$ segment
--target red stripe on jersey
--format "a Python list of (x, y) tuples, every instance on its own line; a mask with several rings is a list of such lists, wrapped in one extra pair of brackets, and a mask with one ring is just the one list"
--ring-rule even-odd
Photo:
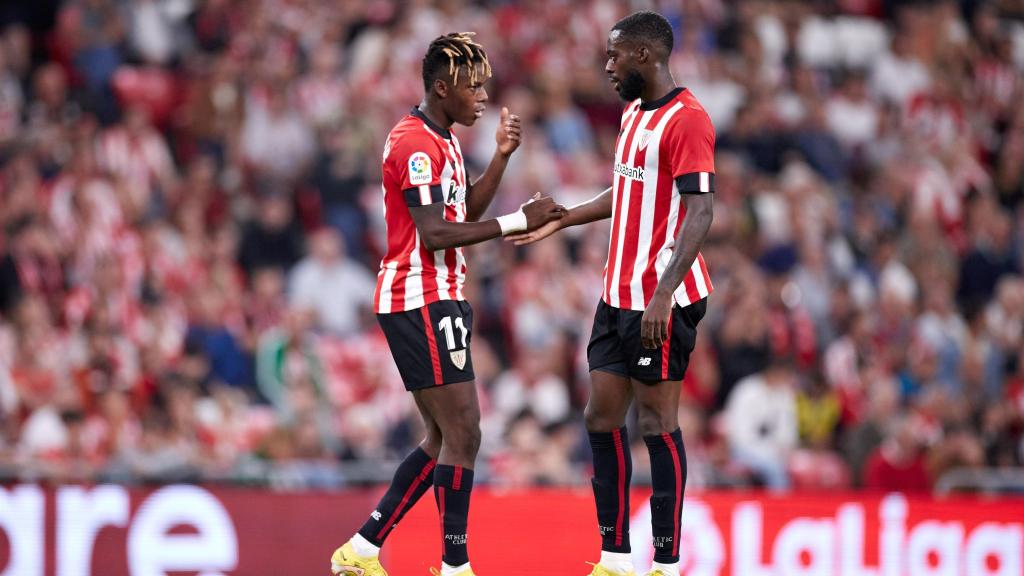
[[(605, 300), (608, 300), (613, 288), (612, 283), (618, 259), (618, 247), (619, 229), (617, 225), (623, 209), (621, 201), (616, 201), (612, 221), (612, 227), (609, 248), (609, 255), (605, 273)], [(642, 113), (638, 109), (631, 120), (625, 129), (626, 137), (623, 149), (627, 155), (636, 130), (642, 117)], [(620, 190), (626, 185), (627, 180), (624, 176), (616, 174), (614, 178), (616, 186), (613, 190), (613, 196), (618, 196), (615, 191)], [(618, 161), (618, 153), (614, 161)]]
[(424, 323), (424, 327), (431, 359), (432, 368), (435, 381), (435, 385), (439, 385), (443, 384), (443, 378), (436, 339), (435, 339), (432, 322), (427, 307), (423, 305), (420, 309)]
[(700, 295), (695, 278), (691, 272), (686, 275), (683, 282), (689, 303), (695, 302), (701, 298)]
[[(630, 191), (629, 202), (625, 213), (626, 223), (626, 237), (629, 241), (625, 242), (619, 260), (620, 275), (619, 280), (619, 303), (622, 308), (631, 309), (633, 305), (630, 287), (638, 249), (638, 242), (632, 240), (639, 236), (641, 213), (644, 197), (644, 183), (642, 179), (633, 179), (630, 185)], [(672, 105), (665, 105), (658, 109), (643, 126), (643, 130), (653, 130), (670, 109)], [(645, 167), (649, 144), (638, 150), (631, 165)], [(630, 151), (628, 143), (617, 163), (628, 164)], [(656, 188), (656, 197), (663, 195), (661, 188)], [(642, 147), (644, 142), (639, 142)]]

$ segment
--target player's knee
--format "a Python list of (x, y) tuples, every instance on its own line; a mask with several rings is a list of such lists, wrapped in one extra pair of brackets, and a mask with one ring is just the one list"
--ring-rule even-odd
[(584, 415), (586, 429), (590, 432), (609, 432), (620, 427), (624, 424), (618, 420), (615, 415), (599, 410), (592, 403), (587, 405)]
[(456, 433), (445, 436), (444, 442), (448, 450), (463, 458), (475, 458), (481, 443), (481, 431), (478, 422), (475, 425), (471, 424), (459, 427)]
[(433, 432), (429, 432), (419, 446), (430, 456), (436, 459), (440, 452), (442, 444), (442, 437), (439, 431)]
[(643, 436), (659, 435), (665, 433), (672, 433), (678, 426), (678, 419), (675, 411), (664, 407), (653, 406), (638, 404), (637, 408), (638, 424), (638, 428)]

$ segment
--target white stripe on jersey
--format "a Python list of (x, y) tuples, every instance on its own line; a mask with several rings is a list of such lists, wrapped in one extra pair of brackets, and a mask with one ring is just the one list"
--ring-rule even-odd
[(691, 268), (691, 272), (695, 280), (696, 286), (701, 298), (705, 297), (709, 294), (700, 265), (700, 260), (696, 257)]
[(705, 172), (699, 172), (699, 191), (702, 193), (710, 193), (710, 178), (709, 173)]
[(380, 273), (383, 277), (381, 282), (380, 299), (379, 307), (381, 313), (391, 313), (392, 289), (393, 284), (397, 271), (397, 261), (390, 261), (384, 265)]
[(431, 203), (431, 193), (429, 185), (419, 185), (418, 189), (420, 197), (420, 201), (421, 205), (427, 205)]
[[(654, 217), (659, 181), (659, 156), (662, 132), (669, 121), (675, 113), (683, 107), (682, 103), (676, 102), (662, 117), (650, 135), (646, 150), (645, 163), (645, 169), (648, 176), (643, 183), (642, 201), (637, 253), (634, 262), (630, 284), (631, 303), (645, 302), (643, 287), (643, 273), (648, 268), (650, 248), (653, 240)], [(677, 197), (678, 193), (673, 186), (672, 197)]]
[[(616, 174), (613, 186), (618, 187), (620, 181), (623, 181), (623, 188), (621, 192), (623, 217), (620, 218), (616, 251), (616, 265), (613, 274), (609, 296), (609, 304), (614, 307), (620, 307), (619, 285), (622, 267), (622, 256), (625, 240), (628, 221), (627, 215), (630, 204), (630, 196), (633, 180)], [(639, 137), (640, 128), (646, 124), (656, 111), (646, 111), (636, 116), (637, 132), (633, 134), (634, 140)], [(631, 145), (626, 165), (632, 165), (639, 146)], [(616, 163), (621, 156), (622, 149), (629, 136), (620, 138), (621, 145), (616, 154)], [(634, 129), (634, 125), (627, 125), (624, 134)], [(618, 208), (613, 205), (613, 220), (614, 218), (614, 209)]]

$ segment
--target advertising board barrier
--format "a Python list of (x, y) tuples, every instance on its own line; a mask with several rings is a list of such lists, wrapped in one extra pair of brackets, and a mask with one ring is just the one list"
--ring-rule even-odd
[[(286, 493), (257, 490), (174, 485), (144, 491), (112, 485), (47, 488), (25, 484), (0, 488), (0, 576), (180, 576), (278, 576), (328, 574), (329, 553), (356, 530), (375, 504), (381, 490)], [(885, 494), (827, 493), (775, 495), (747, 492), (703, 492), (686, 496), (681, 547), (683, 572), (689, 576), (1024, 576), (1024, 499), (932, 498)], [(502, 491), (479, 489), (474, 494), (470, 516), (470, 550), (474, 571), (484, 576), (586, 574), (600, 552), (591, 493), (583, 489)], [(440, 561), (439, 524), (433, 499), (429, 492), (391, 535), (382, 559), (392, 576), (423, 575)], [(631, 536), (636, 566), (641, 573), (651, 561), (648, 492), (637, 491), (632, 494)]]

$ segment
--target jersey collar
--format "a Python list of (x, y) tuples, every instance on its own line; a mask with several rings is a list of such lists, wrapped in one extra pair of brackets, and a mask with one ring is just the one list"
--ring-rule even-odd
[(648, 111), (655, 110), (662, 107), (670, 102), (678, 96), (685, 88), (681, 87), (677, 87), (664, 96), (656, 100), (645, 102), (641, 101), (640, 110)]
[(418, 106), (414, 106), (411, 111), (410, 114), (422, 120), (430, 129), (446, 139), (451, 139), (451, 134), (450, 130), (440, 127), (421, 111)]

